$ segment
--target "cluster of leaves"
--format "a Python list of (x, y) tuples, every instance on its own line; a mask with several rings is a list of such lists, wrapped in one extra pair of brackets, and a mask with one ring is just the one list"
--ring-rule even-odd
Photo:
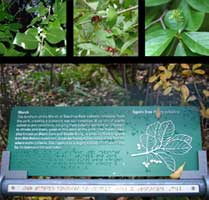
[(15, 21), (15, 17), (9, 12), (10, 6), (10, 5), (3, 2), (1, 3), (0, 4), (0, 55), (9, 56), (15, 55), (17, 56), (21, 56), (22, 54), (22, 53), (15, 50), (15, 47), (13, 43), (14, 36), (17, 31), (21, 28), (21, 24), (16, 22)]
[[(181, 94), (181, 98), (183, 106), (184, 105), (188, 103), (188, 102), (198, 100), (200, 105), (202, 109), (201, 112), (203, 117), (209, 118), (209, 109), (204, 106), (202, 98), (208, 98), (209, 96), (209, 88), (206, 88), (202, 90), (202, 95), (199, 94), (199, 91), (197, 87), (197, 83), (201, 80), (202, 76), (206, 73), (204, 69), (202, 64), (169, 64), (166, 66), (159, 66), (156, 72), (156, 73), (149, 77), (149, 83), (153, 83), (153, 89), (154, 91), (158, 90), (162, 90), (163, 95), (173, 95), (174, 91)], [(190, 93), (191, 84), (193, 88), (194, 87), (196, 93), (196, 95)]]
[(9, 3), (4, 3), (0, 4), (0, 10), (3, 10), (4, 12), (1, 11), (0, 21), (3, 23), (0, 27), (0, 32), (1, 36), (0, 38), (0, 42), (3, 41), (3, 43), (0, 43), (1, 51), (0, 49), (0, 54), (6, 56), (62, 56), (66, 55), (66, 0), (55, 0), (55, 2), (52, 6), (48, 6), (41, 1), (39, 3), (36, 7), (30, 7), (28, 6), (26, 11), (33, 17), (29, 25), (27, 25), (26, 30), (21, 30), (21, 23), (15, 23), (16, 19), (14, 18), (16, 17), (9, 14)]
[(86, 0), (78, 1), (74, 0), (74, 55), (77, 56), (133, 56), (138, 55), (138, 30), (138, 0), (129, 0), (121, 1), (111, 0), (105, 1), (101, 0), (95, 1), (91, 1), (87, 2)]
[(159, 55), (170, 56), (172, 55), (177, 56), (198, 56), (202, 55), (209, 56), (209, 25), (208, 21), (209, 17), (209, 0), (182, 0), (178, 1), (164, 0), (145, 0), (146, 8), (146, 18), (145, 22), (146, 36), (146, 48), (145, 52), (146, 56), (161, 56)]
[(151, 163), (164, 163), (169, 170), (174, 171), (176, 170), (176, 162), (173, 156), (174, 155), (183, 155), (187, 153), (191, 150), (192, 146), (191, 147), (192, 137), (189, 136), (184, 134), (175, 134), (175, 127), (172, 121), (170, 120), (161, 122), (158, 121), (147, 126), (146, 133), (141, 135), (138, 143), (137, 146), (138, 150), (142, 153), (132, 154), (132, 156), (147, 156), (146, 162), (142, 163), (144, 164), (147, 169)]

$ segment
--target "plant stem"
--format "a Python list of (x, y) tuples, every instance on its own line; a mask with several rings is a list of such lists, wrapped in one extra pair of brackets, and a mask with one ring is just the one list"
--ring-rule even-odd
[[(117, 15), (123, 14), (131, 11), (136, 10), (138, 9), (138, 5), (131, 7), (117, 12)], [(83, 25), (84, 24), (92, 22), (90, 21), (92, 20), (89, 20), (79, 23), (79, 25)], [(101, 19), (105, 19), (109, 16), (106, 15), (105, 16), (101, 16)]]
[(155, 20), (145, 27), (145, 31), (146, 30), (153, 25), (159, 22), (160, 22), (163, 29), (166, 29), (165, 25), (163, 21), (163, 18), (167, 11), (166, 9), (161, 16), (157, 19)]

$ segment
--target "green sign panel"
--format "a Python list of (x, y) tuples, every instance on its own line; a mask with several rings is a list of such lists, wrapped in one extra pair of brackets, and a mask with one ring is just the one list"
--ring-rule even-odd
[(186, 163), (185, 170), (198, 170), (198, 152), (201, 148), (201, 136), (199, 116), (199, 110), (195, 107), (160, 107), (160, 118), (159, 111), (156, 106), (146, 107), (133, 107), (129, 106), (127, 107), (14, 107), (11, 113), (8, 149), (11, 153), (10, 170), (26, 170), (30, 176), (168, 176), (185, 162)]

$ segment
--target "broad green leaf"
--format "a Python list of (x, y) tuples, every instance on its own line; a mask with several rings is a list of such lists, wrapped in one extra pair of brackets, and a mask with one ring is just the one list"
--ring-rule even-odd
[(138, 37), (134, 38), (133, 38), (126, 42), (125, 42), (121, 48), (120, 53), (120, 55), (124, 54), (125, 51), (138, 40)]
[(146, 7), (157, 6), (164, 4), (165, 4), (171, 1), (172, 0), (145, 0), (145, 5)]
[(192, 9), (191, 8), (186, 1), (181, 1), (180, 6), (179, 4), (179, 8), (183, 11), (185, 19), (186, 19), (186, 24), (187, 22), (185, 29), (189, 31), (197, 31), (201, 26), (204, 20), (205, 14), (206, 13), (196, 11)]
[(14, 32), (18, 32), (16, 31), (22, 27), (23, 26), (19, 23), (9, 23), (11, 24), (7, 24), (9, 30)]
[(176, 163), (173, 157), (165, 152), (161, 151), (157, 151), (156, 155), (157, 153), (157, 155), (160, 159), (161, 160), (162, 160), (169, 170), (174, 171), (176, 170)]
[(96, 31), (93, 36), (92, 38), (92, 42), (96, 44), (100, 44), (102, 46), (109, 46), (113, 48), (115, 48), (115, 42), (112, 36), (112, 33), (108, 33), (107, 31), (101, 29), (101, 30)]
[(67, 14), (66, 16), (67, 8), (66, 1), (57, 1), (54, 5), (54, 12), (57, 16), (57, 19), (58, 17), (60, 23), (63, 24), (67, 23), (66, 22)]
[(91, 2), (89, 2), (85, 1), (88, 6), (95, 11), (96, 11), (99, 3), (99, 1)]
[(6, 51), (6, 48), (4, 44), (2, 43), (0, 43), (0, 55), (4, 55), (5, 51)]
[(60, 42), (66, 39), (66, 35), (64, 30), (59, 26), (52, 26), (48, 28), (46, 34), (46, 40), (52, 44), (55, 44)]
[(47, 15), (48, 11), (49, 12), (48, 8), (44, 6), (43, 2), (40, 2), (37, 8), (36, 7), (36, 12), (37, 12), (39, 16), (43, 17), (43, 16)]
[(176, 48), (175, 53), (174, 55), (177, 56), (186, 56), (187, 55), (183, 45), (181, 42), (179, 42)]
[(186, 21), (182, 11), (178, 9), (173, 9), (175, 10), (169, 10), (166, 14), (164, 18), (164, 21), (166, 25), (169, 29), (176, 30), (181, 30), (179, 31), (183, 30), (186, 24)]
[(158, 130), (156, 133), (155, 137), (157, 138), (160, 143), (160, 145), (164, 144), (168, 139), (174, 135), (175, 129), (174, 123), (170, 120), (166, 121), (165, 121), (161, 123), (160, 124)]
[(45, 44), (42, 48), (40, 52), (40, 56), (59, 56), (59, 48), (53, 47), (46, 43)]
[(107, 19), (109, 27), (112, 28), (115, 24), (117, 20), (117, 11), (112, 7), (110, 7), (108, 13)]
[(12, 48), (8, 49), (7, 49), (4, 54), (4, 56), (23, 56), (26, 54), (24, 52), (18, 51)]
[(182, 34), (182, 40), (183, 42), (192, 52), (204, 55), (209, 55), (209, 32), (190, 32), (186, 33), (186, 32)]
[(144, 150), (145, 148), (146, 152), (150, 151), (154, 149), (157, 143), (156, 138), (150, 135), (148, 135), (144, 134), (140, 136), (140, 142)]
[(170, 30), (157, 30), (157, 31), (147, 34), (146, 35), (145, 51), (145, 55), (148, 56), (160, 56), (174, 38), (176, 34), (176, 31)]
[(171, 140), (164, 146), (164, 150), (172, 154), (177, 155), (183, 155), (190, 151), (192, 147), (188, 142), (177, 139), (175, 140)]
[(38, 47), (38, 43), (39, 43), (37, 36), (38, 38), (38, 30), (35, 28), (30, 28), (24, 33), (17, 33), (13, 42), (13, 44), (14, 44), (23, 48), (23, 49), (32, 50), (36, 49)]
[(209, 1), (207, 0), (187, 0), (187, 2), (188, 2), (190, 6), (197, 10), (202, 12), (209, 13)]
[(95, 53), (96, 53), (96, 55), (104, 56), (108, 56), (112, 55), (110, 53), (95, 45), (90, 43), (82, 43), (84, 44), (79, 44), (78, 47), (82, 49), (89, 50)]

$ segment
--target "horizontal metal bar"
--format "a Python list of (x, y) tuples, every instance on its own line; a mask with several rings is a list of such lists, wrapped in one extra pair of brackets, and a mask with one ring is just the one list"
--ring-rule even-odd
[(15, 195), (30, 195), (37, 196), (41, 195), (43, 196), (48, 195), (71, 196), (83, 196), (88, 195), (99, 196), (103, 195), (105, 196), (109, 195), (146, 196), (203, 196), (207, 194), (208, 189), (207, 182), (203, 179), (196, 179), (190, 180), (186, 179), (181, 180), (163, 179), (122, 179), (4, 179), (1, 186), (0, 190), (4, 196)]

